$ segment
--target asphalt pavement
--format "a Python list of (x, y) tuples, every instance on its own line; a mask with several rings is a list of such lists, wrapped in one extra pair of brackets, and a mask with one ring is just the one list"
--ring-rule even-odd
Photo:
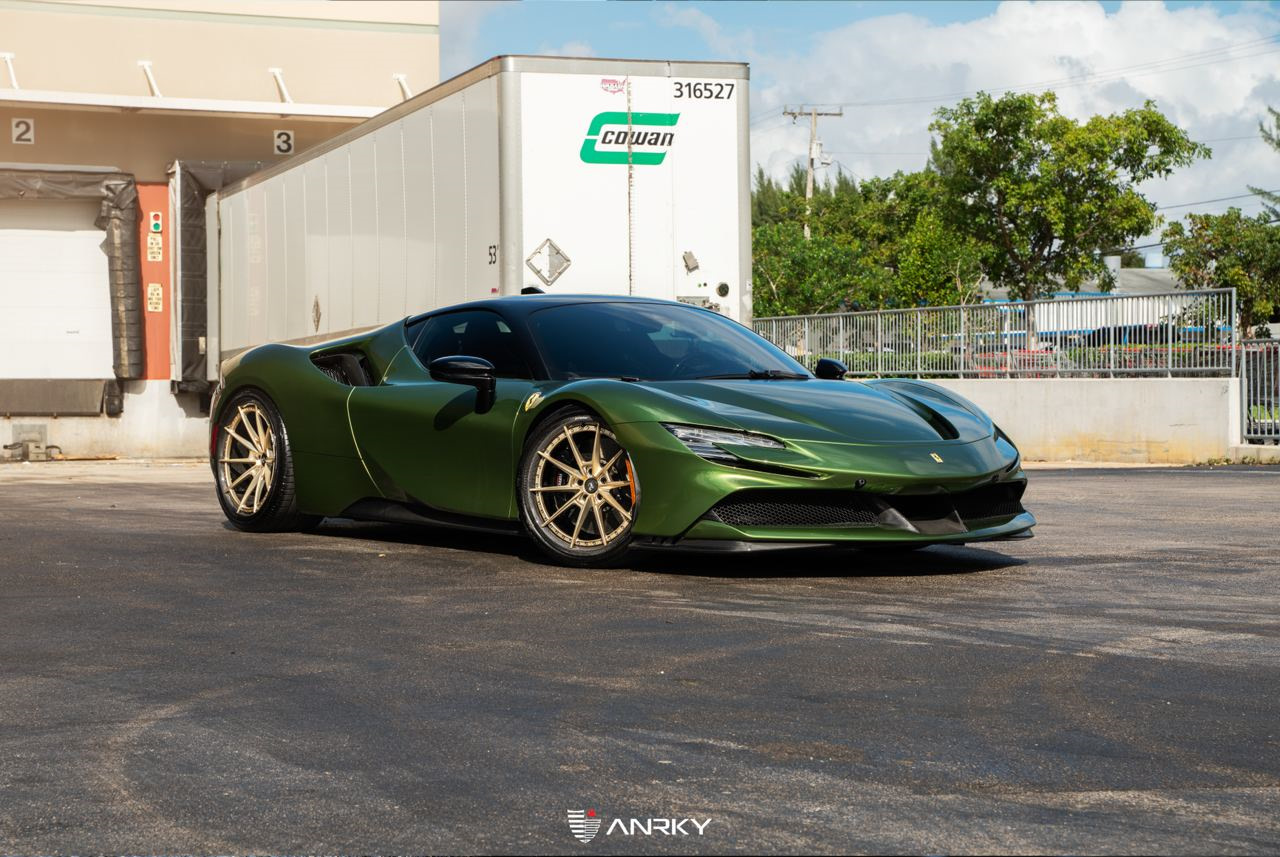
[[(1034, 540), (884, 556), (851, 551), (724, 557), (638, 554), (625, 570), (570, 570), (546, 565), (523, 539), (331, 521), (314, 534), (246, 535), (226, 527), (202, 465), (0, 465), (0, 853), (746, 852), (1275, 853), (1280, 849), (1280, 550), (1280, 468), (1036, 470), (1024, 502), (1041, 520)], [(588, 844), (572, 837), (565, 812), (593, 809), (602, 826)]]

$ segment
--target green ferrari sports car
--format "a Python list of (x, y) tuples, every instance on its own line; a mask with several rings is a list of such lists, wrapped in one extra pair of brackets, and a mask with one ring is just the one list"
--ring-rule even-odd
[(916, 380), (847, 381), (841, 363), (821, 360), (813, 373), (752, 331), (711, 311), (680, 303), (621, 297), (527, 295), (474, 302), (432, 311), (353, 337), (310, 346), (263, 344), (228, 361), (212, 404), (210, 452), (219, 502), (232, 525), (246, 531), (308, 529), (326, 516), (526, 533), (557, 562), (576, 565), (613, 564), (634, 546), (725, 549), (844, 544), (900, 547), (1028, 537), (1036, 520), (1020, 505), (1026, 481), (1015, 445), (978, 407), (938, 386)]

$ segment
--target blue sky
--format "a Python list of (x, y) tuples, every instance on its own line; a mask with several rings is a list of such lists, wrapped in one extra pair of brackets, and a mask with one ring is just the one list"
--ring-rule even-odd
[[(752, 160), (779, 177), (805, 157), (808, 133), (781, 116), (783, 106), (802, 103), (849, 104), (842, 119), (824, 120), (819, 132), (840, 168), (861, 177), (922, 168), (929, 145), (928, 125), (936, 108), (955, 101), (953, 93), (1055, 88), (1063, 112), (1080, 119), (1139, 106), (1148, 99), (1199, 140), (1209, 142), (1215, 157), (1143, 188), (1160, 205), (1173, 206), (1247, 192), (1246, 184), (1280, 189), (1280, 157), (1259, 141), (1256, 129), (1268, 105), (1280, 108), (1280, 3), (1087, 0), (912, 2), (609, 2), (605, 0), (535, 0), (496, 2), (441, 2), (442, 77), (452, 76), (496, 54), (515, 53), (663, 59), (737, 60), (751, 63)], [(1170, 217), (1197, 210), (1222, 211), (1233, 202), (1170, 209)], [(1249, 214), (1259, 209), (1256, 200), (1235, 201)], [(1053, 87), (1030, 85), (1057, 80)]]
[[(573, 43), (590, 44), (596, 56), (636, 58), (686, 59), (733, 58), (707, 55), (708, 46), (696, 33), (671, 26), (664, 19), (662, 7), (676, 4), (612, 0), (444, 0), (441, 4), (442, 36), (446, 44), (442, 61), (442, 78), (450, 77), (492, 56), (507, 53), (541, 54)], [(756, 32), (762, 48), (799, 48), (817, 33), (863, 20), (891, 15), (911, 14), (938, 26), (975, 20), (992, 15), (1001, 4), (998, 0), (848, 0), (721, 0), (717, 2), (678, 3), (709, 15), (728, 30)], [(1241, 1), (1211, 3), (1204, 0), (1171, 0), (1164, 4), (1171, 8), (1212, 7), (1227, 15), (1240, 11)], [(1096, 4), (1111, 14), (1119, 9), (1122, 0), (1107, 0)], [(472, 20), (484, 20), (474, 33), (457, 33), (457, 28), (467, 29)], [(451, 36), (460, 35), (466, 41), (450, 45)], [(1257, 0), (1251, 5), (1277, 6)]]

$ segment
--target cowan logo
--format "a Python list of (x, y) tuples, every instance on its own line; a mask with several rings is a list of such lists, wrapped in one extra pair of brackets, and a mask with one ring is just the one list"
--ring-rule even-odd
[[(629, 819), (615, 818), (605, 830), (605, 836), (651, 836), (655, 835), (676, 836), (704, 835), (712, 819), (699, 820), (694, 818), (663, 818)], [(602, 820), (595, 809), (581, 810), (567, 810), (567, 819), (570, 830), (574, 837), (584, 844), (590, 843), (602, 827)]]
[(630, 163), (637, 165), (660, 165), (674, 141), (674, 127), (678, 121), (680, 113), (631, 113), (628, 123), (628, 113), (621, 111), (607, 111), (597, 114), (591, 121), (580, 154), (582, 162), (597, 164), (628, 164), (628, 144), (631, 148)]

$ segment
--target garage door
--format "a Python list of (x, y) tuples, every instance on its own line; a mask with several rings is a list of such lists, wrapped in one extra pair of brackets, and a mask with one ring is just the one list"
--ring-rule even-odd
[(100, 248), (105, 233), (92, 225), (99, 211), (98, 202), (74, 200), (0, 200), (0, 379), (110, 379), (113, 375), (108, 258)]

